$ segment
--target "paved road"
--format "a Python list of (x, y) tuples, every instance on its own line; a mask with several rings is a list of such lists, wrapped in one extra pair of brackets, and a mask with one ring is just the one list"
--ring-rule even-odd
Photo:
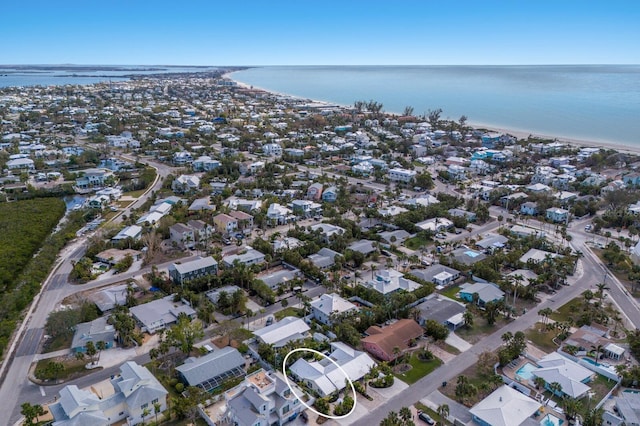
[[(579, 221), (569, 230), (573, 238), (571, 244), (576, 250), (582, 251), (585, 255), (580, 261), (575, 275), (568, 278), (569, 286), (562, 288), (556, 295), (546, 296), (545, 300), (535, 308), (482, 340), (467, 351), (457, 356), (455, 360), (437, 369), (394, 397), (388, 400), (366, 416), (355, 421), (352, 425), (361, 426), (378, 425), (390, 411), (398, 411), (404, 406), (409, 406), (436, 391), (443, 381), (455, 380), (458, 375), (476, 362), (479, 354), (486, 350), (494, 350), (503, 343), (501, 337), (506, 332), (513, 332), (522, 331), (534, 325), (540, 318), (536, 312), (547, 307), (555, 310), (569, 301), (578, 296), (587, 289), (595, 289), (596, 284), (601, 283), (604, 276), (603, 266), (584, 243), (591, 236), (579, 230), (585, 226)], [(633, 326), (639, 329), (640, 325), (640, 310), (636, 301), (628, 295), (626, 291), (615, 278), (610, 276), (613, 283), (609, 291), (610, 295), (626, 315)]]
[[(20, 336), (13, 354), (7, 351), (5, 363), (2, 368), (6, 370), (6, 375), (0, 387), (0, 407), (6, 410), (11, 408), (13, 415), (0, 416), (0, 426), (7, 425), (12, 421), (16, 421), (19, 416), (19, 405), (25, 401), (33, 401), (34, 395), (42, 397), (39, 388), (27, 380), (28, 369), (34, 360), (34, 355), (38, 353), (44, 334), (44, 327), (48, 314), (57, 308), (63, 299), (78, 292), (101, 287), (125, 280), (141, 273), (148, 272), (149, 267), (142, 271), (121, 274), (113, 278), (96, 281), (82, 285), (73, 285), (68, 283), (68, 276), (73, 266), (72, 262), (81, 258), (86, 250), (87, 236), (79, 238), (63, 249), (59, 256), (59, 265), (49, 276), (42, 286), (40, 296), (35, 299), (35, 305), (23, 324), (24, 334)], [(150, 161), (145, 162), (157, 169), (157, 179), (148, 191), (117, 217), (116, 221), (120, 220), (122, 214), (130, 214), (131, 209), (138, 207), (146, 201), (152, 192), (160, 189), (164, 178), (172, 171), (172, 167)], [(168, 266), (172, 262), (167, 262), (164, 266)]]

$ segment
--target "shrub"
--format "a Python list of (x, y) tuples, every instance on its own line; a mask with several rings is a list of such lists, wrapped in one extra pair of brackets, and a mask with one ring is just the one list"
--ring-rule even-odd
[(178, 383), (176, 383), (175, 388), (178, 393), (182, 393), (184, 390), (184, 384), (180, 382)]

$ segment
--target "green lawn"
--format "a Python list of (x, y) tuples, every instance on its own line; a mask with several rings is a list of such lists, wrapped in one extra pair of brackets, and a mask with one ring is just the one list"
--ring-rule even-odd
[(554, 343), (552, 339), (556, 336), (556, 331), (537, 331), (543, 328), (542, 323), (536, 323), (533, 327), (525, 331), (525, 334), (528, 340), (529, 340), (538, 348), (547, 352), (552, 352), (557, 350), (558, 346)]
[[(437, 414), (438, 413), (420, 402), (415, 402), (414, 407), (418, 410), (425, 412), (433, 419), (437, 422), (437, 425), (441, 425), (444, 424), (443, 419)], [(423, 424), (425, 423), (418, 419), (415, 423), (418, 424)], [(447, 421), (447, 425), (451, 423)]]
[(424, 238), (419, 237), (421, 236), (415, 236), (415, 237), (405, 240), (404, 245), (406, 247), (412, 250), (416, 250), (422, 247), (423, 246), (427, 246), (433, 243), (431, 240)]
[(57, 351), (62, 349), (66, 349), (71, 347), (73, 336), (59, 336), (46, 341), (43, 347), (42, 353), (48, 353)]
[(123, 195), (132, 197), (137, 198), (144, 194), (145, 193), (147, 189), (146, 188), (144, 189), (133, 191), (123, 193)]
[(292, 307), (288, 307), (284, 309), (279, 311), (274, 314), (275, 319), (279, 321), (280, 320), (285, 317), (290, 316), (298, 317), (302, 317), (303, 311), (300, 309)]
[(561, 307), (550, 315), (550, 318), (558, 322), (566, 321), (572, 318), (573, 314), (582, 310), (583, 298), (574, 298)]
[(442, 364), (442, 361), (440, 359), (436, 358), (430, 361), (424, 362), (419, 359), (416, 354), (412, 354), (409, 363), (412, 368), (404, 374), (396, 374), (396, 376), (408, 384), (412, 384), (430, 373)]
[[(102, 367), (91, 369), (86, 369), (84, 366), (90, 362), (89, 356), (81, 360), (73, 359), (68, 359), (61, 361), (64, 366), (64, 370), (58, 375), (58, 380), (63, 380), (65, 381), (75, 379), (92, 373), (96, 371), (102, 370)], [(44, 369), (50, 361), (54, 361), (61, 362), (54, 359), (45, 359), (37, 362), (35, 370)]]
[(456, 296), (460, 290), (459, 286), (453, 285), (455, 286), (450, 286), (440, 291), (440, 294), (455, 300), (460, 300)]

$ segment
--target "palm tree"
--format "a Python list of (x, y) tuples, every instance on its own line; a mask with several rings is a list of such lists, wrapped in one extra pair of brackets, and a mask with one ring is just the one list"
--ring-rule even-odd
[(563, 406), (565, 415), (567, 418), (567, 420), (575, 420), (577, 416), (581, 409), (581, 405), (580, 401), (574, 398), (565, 397), (563, 400)]
[(442, 404), (438, 407), (437, 412), (438, 414), (443, 421), (443, 423), (449, 417), (450, 411), (448, 404)]
[(544, 387), (545, 383), (546, 383), (544, 379), (541, 377), (536, 376), (533, 380), (534, 384), (536, 387), (536, 389), (541, 389), (539, 388)]
[(553, 394), (558, 396), (560, 395), (562, 391), (562, 387), (560, 383), (556, 382), (553, 382), (549, 384), (548, 388), (552, 393)]
[(154, 409), (155, 419), (155, 423), (157, 426), (158, 422), (158, 415), (161, 411), (161, 405), (159, 402), (155, 402), (153, 405)]
[(599, 345), (593, 345), (591, 346), (591, 350), (594, 351), (594, 355), (595, 365), (598, 366), (598, 360), (599, 356), (603, 349), (604, 348), (602, 344), (597, 344)]
[(474, 317), (470, 310), (466, 310), (463, 315), (463, 317), (464, 325), (468, 327), (472, 327), (474, 322)]
[(397, 364), (401, 350), (399, 346), (395, 346), (393, 349), (394, 359), (394, 365), (398, 365)]
[(606, 290), (607, 290), (611, 289), (605, 285), (607, 284), (603, 282), (596, 285), (597, 290), (598, 288), (597, 294), (600, 301), (600, 304), (602, 304), (605, 295), (604, 294), (605, 289)]
[(150, 409), (148, 408), (144, 408), (141, 415), (143, 422), (142, 421), (143, 425), (145, 421), (145, 418), (149, 416), (151, 413)]
[(399, 411), (399, 416), (405, 423), (405, 424), (412, 420), (412, 415), (411, 410), (407, 407), (402, 407)]

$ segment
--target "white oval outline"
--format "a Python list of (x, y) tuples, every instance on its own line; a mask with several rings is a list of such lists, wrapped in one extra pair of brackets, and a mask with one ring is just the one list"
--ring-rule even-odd
[[(320, 416), (336, 420), (342, 419), (347, 417), (353, 413), (357, 404), (357, 400), (355, 388), (353, 382), (343, 368), (335, 361), (328, 356), (316, 350), (302, 347), (304, 348), (297, 348), (290, 351), (284, 358), (282, 366), (282, 373), (286, 383), (293, 395), (308, 409)], [(297, 352), (300, 352), (305, 351), (314, 353), (326, 358), (340, 370), (348, 381), (352, 391), (354, 403), (352, 409), (346, 414), (339, 416), (324, 414), (317, 411), (315, 409), (308, 405), (296, 394), (291, 385), (285, 370), (287, 360), (290, 355)]]

